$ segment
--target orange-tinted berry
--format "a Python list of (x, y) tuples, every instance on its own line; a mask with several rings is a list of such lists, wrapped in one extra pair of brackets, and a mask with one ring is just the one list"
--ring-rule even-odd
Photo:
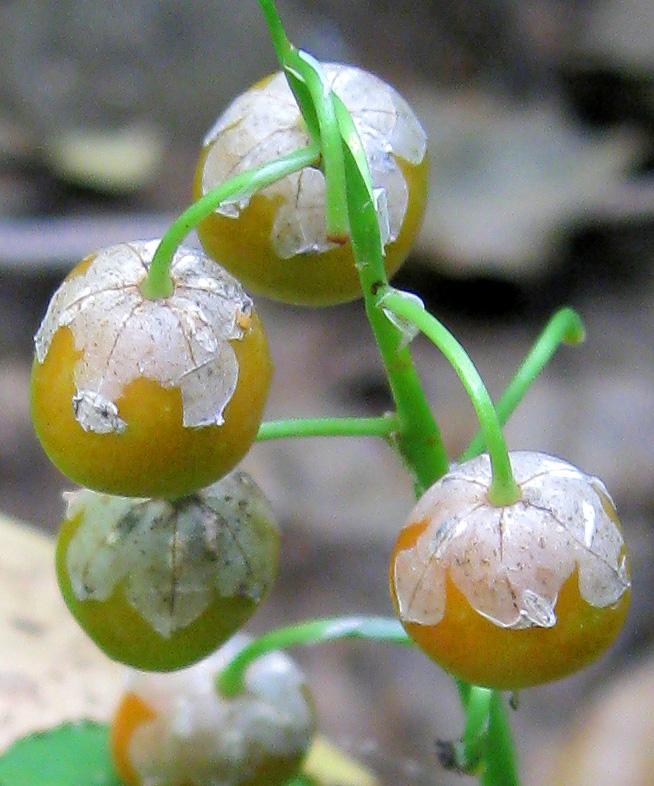
[(564, 677), (580, 669), (601, 655), (619, 634), (629, 606), (630, 584), (625, 544), (613, 502), (602, 483), (561, 460), (540, 453), (512, 452), (511, 461), (521, 495), (515, 504), (496, 508), (487, 499), (491, 481), (489, 456), (482, 456), (453, 469), (423, 495), (398, 537), (391, 559), (390, 589), (400, 620), (408, 633), (428, 656), (463, 681), (494, 688), (518, 689)]
[(156, 719), (157, 715), (155, 710), (135, 693), (127, 692), (121, 698), (113, 717), (110, 732), (110, 749), (113, 765), (116, 772), (125, 786), (140, 786), (140, 779), (130, 760), (129, 745), (136, 730), (139, 726), (149, 721)]
[(280, 786), (296, 774), (314, 736), (315, 724), (313, 707), (303, 675), (286, 653), (272, 652), (259, 658), (246, 669), (244, 691), (230, 699), (219, 695), (215, 682), (218, 673), (246, 642), (247, 638), (239, 634), (208, 658), (186, 669), (167, 675), (137, 673), (132, 675), (126, 691), (120, 700), (111, 725), (111, 752), (115, 770), (127, 786), (143, 786), (153, 783), (169, 786), (212, 786), (217, 783), (227, 786)]
[(264, 332), (251, 301), (238, 282), (199, 251), (181, 248), (176, 254), (170, 269), (175, 288), (170, 297), (149, 301), (140, 289), (158, 242), (154, 242), (117, 245), (87, 259), (71, 272), (55, 295), (35, 339), (36, 352), (31, 381), (31, 403), (34, 426), (45, 451), (58, 468), (75, 482), (98, 491), (125, 496), (175, 498), (205, 487), (232, 469), (248, 450), (258, 431), (273, 371)]
[[(250, 291), (284, 302), (309, 305), (327, 305), (352, 300), (362, 295), (350, 242), (340, 245), (327, 239), (325, 213), (326, 193), (324, 176), (319, 169), (311, 167), (286, 177), (237, 204), (225, 204), (200, 224), (197, 232), (206, 251), (241, 280)], [(358, 68), (326, 63), (323, 68), (332, 88), (350, 112), (362, 140), (376, 194), (385, 250), (385, 269), (390, 278), (406, 258), (418, 231), (425, 207), (427, 191), (426, 134), (405, 100), (382, 80)], [(262, 165), (309, 143), (309, 135), (284, 75), (280, 72), (254, 85), (227, 108), (206, 137), (194, 180), (194, 194), (197, 199), (229, 178), (254, 166)]]

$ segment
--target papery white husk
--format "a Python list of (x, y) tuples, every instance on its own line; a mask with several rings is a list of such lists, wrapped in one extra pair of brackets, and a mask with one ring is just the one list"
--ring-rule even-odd
[(107, 601), (121, 584), (126, 599), (161, 636), (168, 638), (176, 631), (185, 628), (201, 615), (216, 598), (247, 597), (258, 603), (267, 592), (276, 575), (279, 540), (277, 523), (269, 501), (249, 475), (238, 469), (197, 494), (174, 501), (117, 497), (85, 489), (67, 494), (67, 518), (82, 517), (66, 551), (66, 567), (75, 597), (79, 600)]
[[(347, 108), (359, 133), (370, 169), (385, 245), (397, 239), (408, 207), (408, 187), (397, 158), (417, 166), (426, 155), (426, 134), (409, 106), (396, 90), (377, 77), (356, 67), (327, 63), (322, 65), (328, 83)], [(234, 100), (216, 122), (205, 138), (204, 145), (211, 146), (203, 165), (202, 188), (205, 194), (233, 176), (281, 157), (307, 145), (310, 139), (294, 97), (282, 72), (278, 72), (269, 79), (251, 88)], [(326, 199), (325, 177), (318, 168), (307, 168), (287, 176), (259, 192), (269, 198), (279, 200), (272, 230), (272, 246), (279, 257), (286, 258), (303, 253), (324, 251), (333, 245), (327, 240), (325, 215)], [(224, 203), (216, 212), (236, 218), (249, 202), (249, 196), (234, 203)]]
[(314, 735), (314, 715), (303, 674), (287, 654), (280, 652), (271, 652), (255, 660), (245, 671), (245, 691), (230, 699), (219, 696), (214, 678), (248, 641), (246, 636), (238, 633), (210, 657), (186, 669), (169, 674), (134, 673), (127, 688), (155, 711), (156, 717), (137, 727), (129, 745), (129, 757), (144, 786), (176, 786), (181, 783), (192, 783), (207, 786), (235, 786), (251, 777), (258, 767), (271, 757), (300, 757), (308, 748)]
[(487, 500), (492, 476), (487, 453), (454, 468), (427, 490), (410, 515), (406, 526), (426, 521), (426, 526), (412, 547), (398, 552), (394, 565), (394, 580), (401, 621), (437, 625), (445, 615), (447, 574), (475, 610), (498, 626), (508, 628), (551, 627), (556, 624), (555, 606), (563, 583), (577, 570), (580, 596), (590, 605), (601, 608), (616, 604), (630, 586), (624, 540), (617, 522), (614, 503), (602, 482), (562, 460), (540, 453), (521, 451), (510, 453), (511, 466), (522, 495), (517, 503), (497, 508)]
[(36, 360), (43, 363), (55, 334), (64, 326), (72, 332), (75, 349), (82, 354), (74, 370), (75, 392), (71, 404), (82, 428), (99, 434), (123, 431), (127, 426), (116, 405), (126, 385), (143, 376), (167, 388), (177, 388), (181, 391), (184, 427), (198, 427), (223, 424), (224, 412), (236, 389), (239, 371), (237, 358), (230, 342), (241, 339), (252, 308), (252, 302), (236, 279), (197, 249), (180, 247), (174, 255), (170, 270), (175, 290), (169, 297), (153, 300), (145, 298), (140, 290), (159, 240), (121, 244), (99, 251), (85, 271), (65, 280), (55, 294), (35, 338)]

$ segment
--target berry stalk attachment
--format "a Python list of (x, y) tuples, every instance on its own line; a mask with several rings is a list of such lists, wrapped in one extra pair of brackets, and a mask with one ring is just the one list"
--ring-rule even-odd
[(487, 492), (490, 503), (499, 506), (509, 505), (517, 501), (520, 495), (520, 491), (513, 475), (508, 453), (501, 429), (499, 418), (484, 384), (474, 365), (460, 344), (450, 332), (413, 297), (399, 291), (390, 289), (378, 299), (378, 306), (390, 317), (398, 318), (419, 329), (443, 352), (462, 382), (472, 402), (480, 422), (489, 452), (492, 469), (492, 478)]
[(218, 691), (226, 697), (233, 697), (243, 691), (246, 671), (250, 665), (268, 652), (300, 645), (310, 645), (345, 639), (357, 639), (388, 642), (403, 645), (412, 644), (411, 640), (395, 618), (363, 616), (348, 617), (315, 619), (270, 631), (249, 643), (228, 662), (217, 677), (216, 683)]
[[(415, 115), (398, 93), (380, 79), (360, 69), (338, 64), (321, 65), (304, 55), (298, 64), (317, 101), (310, 106), (331, 110), (319, 125), (331, 134), (321, 136), (321, 166), (312, 165), (284, 177), (255, 194), (221, 205), (197, 227), (200, 240), (209, 254), (237, 276), (250, 291), (286, 302), (309, 305), (329, 305), (361, 297), (361, 288), (349, 235), (343, 152), (337, 116), (341, 103), (351, 114), (371, 170), (374, 203), (380, 221), (386, 273), (391, 276), (404, 261), (416, 235), (425, 206), (427, 175), (426, 136)], [(197, 198), (216, 189), (229, 178), (310, 143), (310, 122), (300, 109), (286, 79), (288, 75), (282, 70), (250, 88), (230, 104), (207, 135), (196, 174), (194, 192)], [(345, 215), (337, 220), (348, 227), (346, 236), (330, 225), (330, 207), (334, 202)], [(342, 197), (334, 200), (330, 189), (336, 182)]]
[(491, 468), (486, 453), (454, 468), (425, 493), (409, 516), (392, 552), (390, 576), (391, 592), (401, 623), (424, 652), (461, 680), (493, 688), (515, 690), (566, 676), (584, 667), (607, 649), (620, 631), (629, 606), (630, 582), (626, 549), (615, 507), (603, 483), (564, 461), (539, 453), (521, 451), (510, 454), (520, 493), (518, 501), (498, 507), (490, 502)]
[(248, 199), (256, 192), (295, 172), (317, 164), (320, 158), (320, 145), (316, 142), (312, 142), (303, 148), (290, 150), (287, 155), (283, 155), (265, 163), (260, 166), (245, 170), (225, 181), (196, 201), (176, 220), (163, 237), (154, 255), (147, 279), (143, 282), (142, 291), (146, 297), (153, 298), (166, 297), (170, 291), (169, 270), (173, 256), (190, 231), (222, 205), (233, 205)]
[[(244, 455), (253, 439), (316, 434), (377, 435), (392, 443), (412, 473), (417, 493), (431, 486), (397, 541), (391, 579), (400, 621), (319, 620), (272, 633), (246, 647), (219, 676), (217, 700), (230, 699), (230, 712), (247, 691), (247, 671), (269, 648), (350, 636), (408, 643), (407, 631), (431, 657), (462, 678), (492, 686), (488, 689), (457, 682), (466, 715), (461, 761), (463, 768), (479, 770), (483, 786), (515, 786), (517, 778), (507, 719), (497, 688), (525, 686), (570, 672), (609, 645), (626, 613), (629, 593), (628, 567), (615, 510), (603, 486), (567, 465), (539, 454), (508, 454), (500, 428), (559, 340), (580, 340), (581, 327), (568, 312), (522, 366), (496, 411), (471, 361), (453, 338), (414, 296), (392, 291), (387, 278), (407, 254), (424, 206), (427, 164), (424, 133), (409, 107), (391, 88), (355, 68), (321, 64), (289, 44), (272, 1), (260, 0), (284, 72), (262, 82), (231, 106), (209, 135), (195, 179), (203, 196), (178, 219), (160, 242), (118, 246), (98, 277), (95, 257), (84, 260), (57, 294), (39, 333), (32, 385), (34, 420), (47, 452), (71, 478), (119, 498), (84, 492), (73, 498), (58, 543), (58, 573), (65, 599), (86, 630), (114, 657), (146, 669), (176, 669), (206, 654), (243, 623), (268, 589), (276, 563), (276, 535), (266, 513), (233, 520), (197, 489), (223, 475)], [(361, 295), (387, 372), (397, 412), (378, 418), (292, 420), (259, 426), (270, 376), (267, 348), (251, 302), (236, 281), (195, 252), (179, 247), (186, 234), (201, 222), (200, 236), (212, 255), (226, 263), (245, 226), (245, 245), (258, 247), (251, 284), (273, 296), (295, 303), (338, 303)], [(469, 451), (490, 453), (452, 470), (407, 345), (420, 329), (448, 356), (475, 405), (483, 431)], [(188, 779), (177, 765), (207, 753), (206, 727), (201, 724), (201, 748), (181, 746), (157, 725), (144, 758), (129, 752), (127, 783), (180, 785)], [(277, 773), (248, 769), (249, 760), (240, 762), (248, 785), (277, 783)], [(141, 697), (136, 702), (139, 727), (161, 713)], [(234, 269), (245, 278), (250, 272), (239, 246)], [(159, 739), (167, 740), (177, 759), (171, 762)], [(576, 519), (567, 506), (576, 493), (579, 501)], [(533, 655), (533, 641), (552, 658)], [(230, 492), (221, 500), (228, 508), (238, 496)], [(242, 783), (225, 776), (219, 764), (220, 782)], [(127, 275), (116, 260), (128, 256)], [(448, 496), (461, 492), (460, 509)]]
[(73, 481), (98, 491), (125, 496), (176, 498), (208, 485), (232, 469), (248, 450), (259, 428), (273, 370), (264, 331), (251, 300), (236, 280), (197, 249), (178, 247), (172, 261), (173, 294), (154, 301), (143, 296), (141, 289), (159, 242), (124, 243), (101, 251), (85, 259), (69, 274), (53, 297), (35, 339), (35, 356), (31, 380), (32, 417), (37, 435), (52, 462)]

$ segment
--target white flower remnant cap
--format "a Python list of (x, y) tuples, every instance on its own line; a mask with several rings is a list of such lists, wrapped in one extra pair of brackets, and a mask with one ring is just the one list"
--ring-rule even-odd
[(444, 617), (446, 602), (446, 574), (478, 613), (503, 629), (519, 629), (535, 627), (549, 628), (556, 624), (555, 607), (562, 585), (577, 570), (580, 597), (593, 607), (604, 608), (617, 603), (630, 586), (625, 545), (613, 502), (603, 483), (562, 460), (540, 453), (521, 451), (510, 453), (511, 466), (522, 496), (516, 503), (503, 507), (492, 506), (487, 497), (491, 482), (491, 467), (487, 453), (452, 469), (425, 493), (412, 512), (405, 526), (427, 523), (413, 546), (396, 554), (394, 580), (401, 621), (436, 626)]
[(66, 555), (66, 566), (73, 593), (78, 600), (106, 601), (121, 587), (129, 604), (163, 637), (167, 638), (190, 625), (218, 598), (245, 597), (259, 603), (273, 583), (277, 568), (279, 533), (270, 502), (249, 475), (237, 470), (196, 494), (173, 501), (119, 497), (86, 490), (66, 494), (68, 520), (81, 515), (81, 521), (69, 543)]
[(230, 342), (242, 338), (252, 310), (252, 302), (236, 279), (198, 250), (181, 246), (174, 255), (170, 271), (175, 290), (169, 297), (153, 300), (145, 298), (140, 287), (147, 274), (159, 240), (122, 244), (104, 249), (89, 259), (89, 265), (66, 279), (55, 294), (35, 338), (36, 360), (43, 364), (55, 334), (64, 326), (71, 330), (76, 350), (81, 354), (74, 373), (76, 391), (72, 402), (77, 420), (84, 430), (101, 434), (124, 431), (127, 426), (115, 404), (125, 387), (133, 380), (144, 377), (160, 384), (165, 388), (180, 388), (184, 427), (198, 427), (223, 424), (223, 412), (236, 390), (239, 370), (238, 361)]
[(151, 786), (175, 786), (180, 783), (206, 784), (210, 786), (235, 786), (249, 781), (272, 758), (283, 760), (300, 759), (309, 747), (315, 731), (314, 715), (304, 676), (289, 656), (282, 652), (271, 652), (255, 660), (245, 671), (245, 691), (231, 698), (224, 698), (217, 691), (215, 681), (217, 675), (248, 641), (246, 636), (238, 633), (211, 656), (188, 668), (170, 674), (134, 673), (127, 689), (154, 711), (154, 717), (136, 728), (128, 748), (130, 760), (142, 783)]
[[(422, 162), (426, 154), (426, 134), (406, 101), (391, 87), (377, 77), (358, 68), (337, 64), (323, 64), (323, 70), (332, 89), (349, 111), (360, 136), (370, 169), (384, 245), (397, 239), (407, 211), (409, 194), (408, 186), (397, 159), (416, 165)], [(281, 71), (247, 91), (232, 102), (206, 136), (204, 146), (211, 146), (203, 167), (202, 190), (206, 193), (237, 174), (274, 160), (309, 144), (310, 139), (294, 97)], [(280, 258), (289, 258), (297, 254), (324, 251), (333, 245), (327, 240), (325, 214), (326, 192), (324, 175), (319, 169), (310, 167), (287, 176), (260, 192), (279, 203), (272, 230), (272, 246)], [(248, 196), (235, 203), (224, 203), (217, 211), (226, 216), (237, 217), (250, 201)]]

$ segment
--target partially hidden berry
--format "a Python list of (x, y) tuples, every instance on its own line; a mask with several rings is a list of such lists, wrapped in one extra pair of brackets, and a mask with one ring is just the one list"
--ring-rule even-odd
[(281, 652), (268, 652), (249, 665), (244, 676), (244, 691), (231, 698), (222, 697), (216, 687), (216, 676), (247, 642), (247, 637), (239, 633), (208, 658), (187, 669), (168, 675), (134, 673), (130, 677), (111, 723), (111, 750), (114, 767), (126, 786), (279, 786), (286, 782), (297, 772), (316, 731), (314, 712), (304, 676), (288, 655)]

